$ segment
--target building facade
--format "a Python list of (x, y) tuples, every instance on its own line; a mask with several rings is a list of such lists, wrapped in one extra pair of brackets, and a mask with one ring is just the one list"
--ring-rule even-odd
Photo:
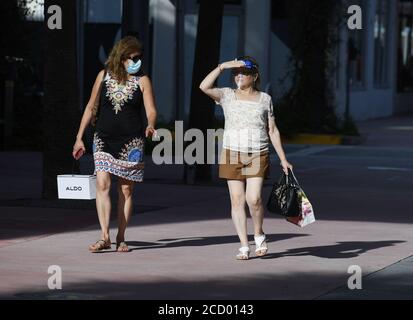
[[(79, 4), (79, 83), (83, 107), (89, 97), (93, 82), (114, 43), (122, 37), (122, 18), (127, 14), (132, 17), (132, 27), (141, 33), (145, 39), (144, 67), (152, 79), (161, 121), (187, 120), (189, 114), (193, 65), (197, 28), (199, 0), (77, 0)], [(337, 68), (331, 79), (334, 84), (336, 111), (339, 116), (343, 116), (347, 105), (353, 120), (363, 120), (389, 116), (413, 111), (413, 0), (345, 0), (343, 9), (344, 17), (348, 6), (356, 4), (362, 8), (362, 30), (350, 30), (345, 23), (338, 29), (339, 41), (336, 52)], [(220, 61), (230, 60), (244, 54), (253, 56), (258, 60), (262, 74), (262, 89), (277, 97), (289, 86), (289, 78), (285, 79), (290, 51), (289, 47), (288, 20), (283, 11), (286, 0), (225, 0), (220, 55)], [(219, 79), (218, 86), (231, 86), (230, 72), (226, 72)], [(348, 48), (350, 41), (353, 47), (353, 57), (349, 56)], [(217, 108), (217, 116), (222, 116), (221, 109)], [(41, 20), (41, 7), (36, 19)], [(350, 91), (346, 89), (350, 82)]]

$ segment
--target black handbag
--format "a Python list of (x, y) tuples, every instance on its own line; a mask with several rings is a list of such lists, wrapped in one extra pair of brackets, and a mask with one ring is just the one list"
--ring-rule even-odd
[(299, 196), (298, 194), (301, 188), (298, 183), (291, 169), (288, 169), (289, 175), (285, 175), (284, 171), (278, 181), (274, 185), (267, 203), (267, 208), (269, 212), (281, 215), (285, 217), (295, 217), (299, 216), (301, 211), (299, 201)]

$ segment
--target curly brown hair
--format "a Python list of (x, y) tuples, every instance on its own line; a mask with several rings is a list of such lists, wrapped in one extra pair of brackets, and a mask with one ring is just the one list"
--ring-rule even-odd
[(124, 66), (124, 61), (128, 59), (132, 53), (137, 52), (142, 55), (143, 48), (141, 43), (136, 37), (132, 36), (126, 36), (117, 42), (112, 49), (110, 55), (105, 63), (105, 67), (108, 73), (121, 83), (124, 84), (128, 78), (128, 74)]

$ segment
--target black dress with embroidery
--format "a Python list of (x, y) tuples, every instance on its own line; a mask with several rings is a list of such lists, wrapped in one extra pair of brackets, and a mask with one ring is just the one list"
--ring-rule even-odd
[(143, 181), (144, 165), (143, 161), (145, 140), (144, 135), (144, 126), (141, 114), (144, 106), (142, 92), (139, 86), (140, 77), (135, 76), (124, 85), (121, 84), (107, 73), (102, 84), (99, 109), (93, 141), (93, 152), (95, 167), (95, 172), (100, 171), (108, 172), (119, 177), (138, 182)]

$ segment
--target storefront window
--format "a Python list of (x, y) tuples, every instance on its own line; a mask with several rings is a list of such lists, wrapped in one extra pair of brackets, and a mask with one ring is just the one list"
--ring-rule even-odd
[(411, 0), (409, 1), (400, 1), (399, 8), (399, 36), (398, 59), (398, 91), (400, 92), (413, 91), (413, 1)]
[(115, 23), (120, 24), (122, 19), (122, 0), (84, 0), (85, 18), (85, 22), (90, 23)]
[(375, 17), (374, 32), (375, 45), (374, 76), (374, 85), (380, 86), (387, 85), (388, 81), (388, 65), (389, 67), (388, 58), (388, 35), (389, 13), (389, 0), (377, 0), (377, 4)]
[(366, 12), (367, 8), (364, 0), (360, 0), (356, 1), (352, 1), (352, 4), (359, 5), (362, 9), (362, 13), (363, 29), (359, 30), (359, 29), (350, 30), (349, 33), (348, 45), (349, 65), (349, 72), (350, 84), (352, 88), (363, 88), (365, 83), (365, 42), (366, 35), (365, 28)]

